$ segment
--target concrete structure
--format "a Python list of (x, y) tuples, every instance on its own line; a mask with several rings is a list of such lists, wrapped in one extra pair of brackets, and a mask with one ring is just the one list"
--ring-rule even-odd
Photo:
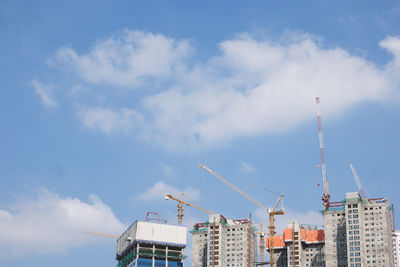
[(392, 218), (388, 203), (385, 198), (371, 199), (362, 198), (356, 191), (352, 193), (346, 193), (346, 199), (340, 202), (331, 202), (329, 208), (324, 211), (325, 249), (326, 266), (353, 267), (394, 267), (393, 243), (392, 222)]
[[(289, 222), (288, 228), (285, 228), (281, 236), (275, 236), (273, 242), (274, 252), (274, 256), (276, 267), (300, 266), (304, 267), (312, 266), (323, 267), (325, 266), (324, 245), (324, 230), (318, 230), (316, 226), (302, 225), (298, 222)], [(266, 247), (268, 252), (270, 253), (269, 244), (270, 237), (266, 237)]]
[(256, 267), (257, 255), (256, 238), (255, 229), (249, 220), (230, 220), (219, 214), (215, 214), (209, 216), (209, 221), (205, 223), (200, 223), (196, 224), (191, 232), (193, 240), (192, 245), (192, 267), (206, 267), (210, 266), (221, 267), (236, 267), (240, 266), (247, 267)]
[(400, 265), (400, 234), (400, 230), (395, 230), (393, 238), (394, 257), (394, 265), (395, 267), (399, 267)]
[(182, 267), (184, 258), (183, 251), (186, 246), (186, 239), (187, 231), (186, 227), (145, 221), (136, 221), (118, 238), (117, 243), (116, 259), (118, 260), (118, 267), (138, 267), (142, 266), (151, 267)]

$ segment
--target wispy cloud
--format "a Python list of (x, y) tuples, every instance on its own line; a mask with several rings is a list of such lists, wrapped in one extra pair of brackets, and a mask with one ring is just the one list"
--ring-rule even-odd
[(125, 225), (118, 220), (109, 206), (105, 205), (97, 196), (93, 195), (89, 196), (89, 202), (84, 202), (76, 198), (67, 197), (63, 198), (43, 188), (34, 198), (22, 198), (13, 203), (6, 209), (0, 209), (0, 257), (14, 257), (23, 256), (29, 253), (38, 253), (42, 254), (57, 253), (63, 252), (70, 248), (77, 247), (94, 240), (87, 235), (83, 233), (83, 229), (115, 234), (120, 234), (125, 229)]
[(180, 197), (180, 193), (184, 193), (184, 199), (190, 201), (198, 200), (200, 197), (200, 191), (189, 187), (184, 189), (179, 189), (172, 186), (161, 181), (156, 183), (151, 187), (142, 193), (137, 195), (136, 199), (143, 201), (158, 201), (164, 199), (164, 195), (167, 193), (170, 193), (176, 197)]
[[(269, 134), (285, 133), (309, 120), (314, 119), (315, 113), (314, 97), (321, 96), (324, 116), (340, 116), (349, 109), (360, 103), (373, 103), (399, 100), (400, 68), (399, 37), (388, 37), (379, 44), (394, 56), (383, 69), (359, 55), (354, 55), (341, 47), (329, 48), (323, 47), (320, 41), (309, 35), (300, 36), (296, 33), (283, 42), (275, 42), (268, 40), (255, 38), (247, 34), (242, 34), (230, 40), (219, 43), (220, 54), (201, 62), (192, 60), (188, 56), (193, 49), (186, 40), (176, 40), (162, 35), (135, 31), (125, 31), (119, 35), (100, 42), (87, 54), (78, 55), (72, 48), (61, 48), (53, 60), (54, 64), (75, 73), (77, 78), (87, 82), (87, 85), (113, 85), (106, 88), (122, 87), (137, 88), (140, 84), (143, 89), (139, 97), (129, 89), (122, 96), (132, 97), (131, 105), (124, 105), (131, 114), (141, 114), (143, 119), (137, 124), (138, 130), (134, 133), (145, 137), (153, 143), (172, 149), (191, 149), (224, 146), (234, 139)], [(131, 123), (129, 115), (99, 107), (92, 111), (80, 112), (83, 124), (87, 127), (109, 133), (114, 129), (123, 128)], [(109, 89), (105, 94), (113, 95), (116, 91)], [(146, 85), (145, 81), (149, 81), (158, 87)], [(122, 124), (113, 122), (122, 120)]]
[(175, 171), (170, 165), (165, 164), (161, 167), (163, 167), (163, 171), (166, 176), (176, 176), (176, 172)]
[(242, 161), (240, 164), (240, 169), (245, 172), (251, 173), (256, 171), (256, 168), (250, 164), (246, 162)]
[(51, 97), (50, 94), (51, 86), (45, 85), (39, 81), (35, 80), (32, 80), (31, 83), (35, 90), (35, 93), (40, 97), (41, 101), (45, 106), (50, 107), (56, 107), (58, 106), (58, 102)]
[(101, 108), (85, 108), (80, 110), (78, 114), (79, 119), (81, 120), (84, 126), (91, 129), (98, 130), (107, 134), (114, 132), (128, 132), (140, 121), (141, 115), (136, 112), (132, 110), (127, 108), (123, 108), (118, 111), (113, 111), (109, 109)]

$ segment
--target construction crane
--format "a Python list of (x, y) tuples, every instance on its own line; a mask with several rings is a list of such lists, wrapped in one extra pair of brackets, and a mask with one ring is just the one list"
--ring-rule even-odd
[(260, 232), (257, 232), (255, 233), (259, 235), (260, 242), (259, 246), (260, 252), (260, 263), (256, 265), (265, 265), (264, 259), (265, 251), (265, 234), (263, 230), (263, 223), (261, 223), (260, 226)]
[[(274, 267), (275, 265), (274, 252), (274, 237), (276, 233), (275, 230), (275, 215), (284, 215), (283, 198), (284, 194), (281, 194), (278, 199), (274, 207), (269, 213), (269, 239), (270, 260), (270, 266)], [(280, 201), (282, 205), (280, 210), (277, 211), (276, 209)]]
[[(274, 246), (273, 241), (275, 234), (275, 220), (274, 215), (284, 215), (283, 198), (284, 194), (280, 194), (280, 195), (275, 205), (272, 209), (266, 207), (258, 201), (253, 198), (228, 181), (206, 166), (200, 164), (199, 167), (204, 169), (213, 175), (218, 179), (243, 196), (261, 208), (268, 213), (269, 219), (269, 236), (270, 262), (270, 266), (275, 267), (274, 254)], [(276, 209), (279, 203), (281, 201), (281, 210), (277, 211)]]
[(322, 123), (320, 108), (320, 101), (319, 97), (316, 97), (317, 115), (318, 127), (318, 131), (320, 148), (321, 166), (323, 181), (324, 192), (322, 196), (323, 205), (326, 210), (329, 208), (330, 202), (329, 186), (328, 183), (326, 170), (325, 159), (325, 155), (323, 138)]
[(99, 236), (110, 238), (114, 239), (118, 239), (119, 237), (120, 236), (104, 233), (96, 232), (85, 230), (84, 231), (85, 233)]
[(350, 162), (349, 164), (350, 168), (352, 172), (357, 185), (360, 193), (363, 198), (366, 198), (366, 196), (365, 192), (358, 175), (354, 167)]
[[(171, 199), (177, 201), (178, 203), (177, 208), (178, 206), (178, 224), (182, 224), (183, 212), (183, 204), (190, 207), (197, 209), (210, 215), (215, 214), (215, 213), (202, 208), (195, 205), (187, 202), (181, 199), (179, 199), (175, 197), (170, 194), (165, 194), (165, 199), (167, 200)], [(182, 199), (183, 194), (181, 193), (180, 195)]]

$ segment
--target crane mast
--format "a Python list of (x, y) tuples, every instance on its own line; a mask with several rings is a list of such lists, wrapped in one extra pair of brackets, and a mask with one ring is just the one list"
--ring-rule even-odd
[(259, 246), (260, 254), (260, 263), (257, 265), (264, 265), (265, 246), (265, 237), (264, 239), (265, 234), (263, 230), (263, 223), (261, 223), (260, 226), (260, 232), (256, 232), (256, 234), (259, 234), (260, 242)]
[(322, 199), (324, 208), (327, 209), (329, 208), (330, 199), (329, 188), (327, 177), (326, 167), (325, 162), (325, 155), (323, 138), (322, 123), (320, 108), (320, 101), (319, 97), (316, 97), (317, 114), (318, 128), (318, 132), (320, 148), (321, 166), (323, 182), (324, 194), (323, 192)]
[[(200, 164), (199, 167), (206, 170), (218, 179), (237, 192), (261, 208), (268, 213), (269, 221), (269, 227), (268, 225), (269, 233), (269, 238), (270, 260), (270, 266), (275, 267), (274, 250), (274, 246), (275, 226), (275, 220), (274, 215), (284, 215), (283, 200), (283, 194), (280, 194), (278, 200), (272, 209), (266, 207), (258, 201), (253, 198), (244, 192), (228, 181), (210, 169), (206, 166)], [(279, 203), (280, 201), (282, 205), (281, 210), (277, 211), (276, 209)]]

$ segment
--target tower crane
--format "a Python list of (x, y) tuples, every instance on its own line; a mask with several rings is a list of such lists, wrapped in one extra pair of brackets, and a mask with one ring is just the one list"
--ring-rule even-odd
[(355, 168), (354, 167), (350, 162), (349, 165), (352, 172), (357, 185), (360, 193), (363, 198), (367, 197), (366, 196), (365, 192), (358, 175)]
[(317, 114), (318, 130), (320, 148), (321, 166), (323, 181), (324, 192), (322, 196), (323, 205), (325, 209), (328, 209), (330, 205), (330, 201), (329, 186), (327, 178), (327, 175), (325, 161), (325, 155), (323, 137), (322, 125), (322, 121), (320, 109), (320, 101), (319, 97), (316, 97)]
[[(190, 203), (187, 202), (181, 199), (179, 199), (175, 197), (170, 194), (165, 194), (165, 199), (167, 200), (171, 199), (177, 201), (178, 203), (177, 208), (178, 206), (178, 223), (181, 224), (182, 224), (183, 212), (183, 204), (190, 207), (197, 209), (210, 215), (216, 214), (214, 212), (210, 211), (207, 210)], [(182, 199), (183, 194), (181, 192), (180, 196)]]
[[(253, 198), (228, 181), (206, 166), (200, 164), (199, 167), (204, 169), (213, 175), (218, 179), (235, 191), (237, 192), (267, 212), (269, 217), (269, 227), (268, 225), (269, 232), (269, 236), (270, 262), (270, 266), (275, 267), (274, 252), (274, 246), (273, 241), (275, 234), (275, 220), (274, 215), (284, 215), (283, 198), (284, 194), (280, 194), (280, 195), (275, 205), (272, 209), (266, 207), (258, 201)], [(281, 210), (276, 210), (278, 205), (281, 201)]]

